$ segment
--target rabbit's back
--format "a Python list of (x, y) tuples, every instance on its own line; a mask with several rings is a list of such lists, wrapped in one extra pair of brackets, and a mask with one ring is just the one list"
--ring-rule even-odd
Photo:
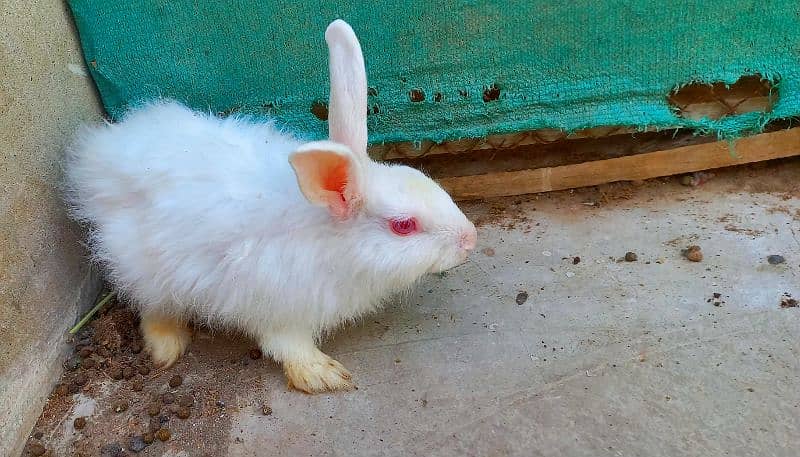
[(270, 124), (241, 119), (221, 119), (193, 112), (174, 102), (160, 102), (132, 112), (118, 124), (84, 129), (68, 153), (66, 165), (67, 195), (75, 216), (90, 225), (93, 256), (103, 265), (122, 291), (132, 293), (142, 306), (154, 305), (168, 300), (193, 301), (205, 294), (215, 278), (224, 273), (218, 270), (225, 257), (242, 246), (256, 232), (289, 230), (294, 218), (307, 218), (308, 207), (298, 189), (286, 156), (299, 145), (294, 139), (279, 132)]
[[(132, 112), (118, 124), (90, 127), (81, 131), (67, 158), (67, 179), (73, 200), (86, 210), (97, 209), (103, 212), (91, 215), (93, 220), (118, 210), (145, 206), (154, 209), (179, 203), (182, 217), (188, 210), (204, 214), (210, 208), (223, 209), (216, 202), (220, 200), (245, 199), (265, 193), (292, 199), (301, 199), (286, 157), (299, 143), (274, 129), (270, 123), (257, 123), (244, 119), (220, 119), (194, 112), (174, 102), (160, 102)], [(189, 198), (192, 203), (179, 201), (178, 198)]]

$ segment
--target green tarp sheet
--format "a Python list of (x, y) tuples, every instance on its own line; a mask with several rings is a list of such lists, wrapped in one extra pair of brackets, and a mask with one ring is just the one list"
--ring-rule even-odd
[[(369, 106), (370, 142), (440, 141), (555, 127), (569, 131), (599, 126), (667, 127), (684, 126), (732, 137), (758, 130), (769, 120), (800, 115), (800, 3), (796, 0), (629, 0), (554, 2), (542, 0), (405, 0), (378, 2), (239, 0), (213, 1), (183, 0), (69, 0), (88, 66), (108, 113), (115, 118), (131, 105), (158, 96), (175, 98), (201, 110), (270, 115), (298, 135), (309, 140), (327, 136), (323, 105), (328, 97), (327, 52), (322, 34), (330, 21), (340, 17), (351, 24), (362, 42), (370, 87)], [(667, 94), (676, 87), (696, 81), (732, 83), (743, 75), (759, 74), (773, 82), (779, 93), (771, 112), (724, 117), (718, 121), (680, 119), (667, 102)]]

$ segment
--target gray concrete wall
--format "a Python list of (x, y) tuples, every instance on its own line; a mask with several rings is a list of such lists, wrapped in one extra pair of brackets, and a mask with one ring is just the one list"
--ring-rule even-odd
[(66, 330), (96, 296), (98, 281), (87, 265), (80, 243), (81, 233), (75, 225), (68, 222), (57, 188), (63, 147), (80, 122), (99, 119), (101, 110), (90, 79), (86, 74), (75, 31), (67, 7), (60, 0), (0, 0), (0, 172), (0, 334), (0, 456), (17, 455), (59, 373), (60, 363), (64, 355)]

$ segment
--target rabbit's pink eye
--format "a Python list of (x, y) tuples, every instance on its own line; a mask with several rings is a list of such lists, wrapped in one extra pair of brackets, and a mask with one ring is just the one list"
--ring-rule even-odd
[(413, 218), (409, 218), (407, 219), (394, 219), (390, 220), (390, 227), (393, 233), (400, 236), (404, 236), (409, 235), (417, 231), (417, 221)]

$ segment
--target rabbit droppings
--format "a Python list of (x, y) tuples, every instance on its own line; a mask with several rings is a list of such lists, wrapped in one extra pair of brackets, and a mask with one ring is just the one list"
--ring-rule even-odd
[(329, 124), (330, 140), (303, 144), (268, 123), (242, 117), (221, 118), (192, 111), (177, 102), (159, 100), (129, 112), (119, 123), (83, 128), (66, 156), (66, 194), (74, 217), (90, 226), (89, 243), (95, 260), (104, 267), (113, 283), (140, 310), (142, 335), (155, 363), (169, 367), (183, 354), (191, 338), (189, 321), (237, 327), (256, 338), (265, 353), (282, 364), (290, 386), (309, 393), (353, 388), (350, 372), (315, 346), (324, 332), (375, 308), (389, 295), (409, 289), (423, 274), (443, 271), (462, 263), (476, 242), (476, 230), (443, 189), (420, 172), (409, 167), (376, 163), (367, 156), (367, 84), (360, 44), (349, 25), (338, 19), (326, 29), (331, 85)]

